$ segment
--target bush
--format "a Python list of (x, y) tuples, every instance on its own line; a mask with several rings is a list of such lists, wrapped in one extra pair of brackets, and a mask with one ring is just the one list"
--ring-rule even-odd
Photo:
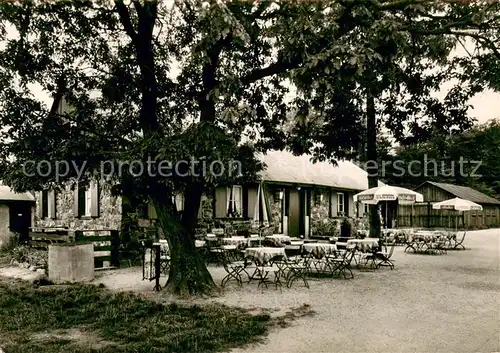
[(48, 268), (48, 250), (43, 250), (33, 249), (26, 245), (20, 245), (11, 249), (10, 253), (11, 257), (11, 261), (16, 261), (20, 263), (27, 263), (32, 266), (40, 267), (46, 269)]
[(350, 222), (347, 218), (344, 218), (341, 224), (341, 236), (342, 238), (351, 237), (352, 231), (352, 226)]

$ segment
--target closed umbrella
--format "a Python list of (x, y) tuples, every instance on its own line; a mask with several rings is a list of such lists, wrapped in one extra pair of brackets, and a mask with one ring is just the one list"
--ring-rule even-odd
[[(256, 202), (254, 206), (254, 214), (253, 221), (259, 225), (259, 229), (269, 226), (269, 220), (268, 209), (266, 199), (265, 189), (263, 188), (262, 184), (259, 184)], [(261, 237), (261, 233), (259, 230), (259, 237)]]

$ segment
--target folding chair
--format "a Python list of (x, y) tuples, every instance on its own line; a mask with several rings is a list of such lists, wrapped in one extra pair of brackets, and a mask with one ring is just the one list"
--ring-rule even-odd
[(348, 270), (352, 278), (354, 278), (351, 268), (351, 263), (354, 257), (356, 249), (356, 245), (354, 244), (348, 243), (344, 252), (340, 257), (327, 257), (331, 265), (332, 275), (337, 273), (345, 278)]
[(465, 246), (463, 244), (466, 235), (466, 231), (463, 231), (463, 232), (462, 236), (460, 240), (457, 240), (460, 235), (458, 234), (461, 232), (459, 232), (456, 234), (454, 239), (455, 243), (453, 247), (453, 249), (457, 250), (461, 247), (464, 251), (465, 250)]
[(245, 272), (245, 261), (232, 261), (231, 250), (227, 250), (222, 252), (222, 260), (223, 266), (227, 274), (221, 281), (221, 286), (224, 287), (227, 282), (232, 279), (237, 281), (238, 284), (241, 288), (242, 284), (241, 272)]
[(393, 260), (391, 260), (396, 244), (394, 241), (390, 247), (389, 252), (385, 251), (380, 251), (375, 253), (374, 259), (377, 258), (381, 261), (375, 265), (375, 268), (379, 268), (381, 266), (388, 266), (392, 269), (394, 269), (394, 265)]

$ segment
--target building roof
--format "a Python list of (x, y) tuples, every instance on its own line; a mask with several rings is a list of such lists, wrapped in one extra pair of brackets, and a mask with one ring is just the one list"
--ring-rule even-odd
[(500, 205), (500, 201), (481, 192), (477, 190), (473, 189), (469, 187), (456, 185), (452, 184), (432, 182), (431, 180), (426, 182), (448, 192), (453, 195), (457, 197), (477, 203), (482, 204), (496, 204)]
[[(311, 160), (312, 156), (306, 155), (296, 156), (289, 152), (285, 151), (268, 151), (265, 155), (261, 154), (257, 156), (260, 161), (264, 162), (268, 167), (260, 173), (264, 181), (290, 183), (305, 185), (314, 185), (332, 187), (342, 189), (363, 190), (368, 189), (367, 173), (362, 169), (353, 163), (348, 161), (338, 161), (338, 165), (334, 167), (331, 163), (325, 162), (319, 162), (313, 163)], [(379, 181), (379, 186), (385, 185)]]
[(34, 202), (35, 200), (34, 196), (30, 193), (16, 193), (12, 191), (9, 187), (0, 183), (0, 201), (30, 201)]

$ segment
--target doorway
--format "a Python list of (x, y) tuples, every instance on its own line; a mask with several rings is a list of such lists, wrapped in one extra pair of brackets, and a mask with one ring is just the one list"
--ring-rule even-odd
[(10, 231), (18, 233), (20, 237), (19, 241), (24, 241), (28, 240), (29, 230), (31, 226), (31, 203), (25, 202), (15, 202), (10, 204), (9, 205), (9, 213)]

